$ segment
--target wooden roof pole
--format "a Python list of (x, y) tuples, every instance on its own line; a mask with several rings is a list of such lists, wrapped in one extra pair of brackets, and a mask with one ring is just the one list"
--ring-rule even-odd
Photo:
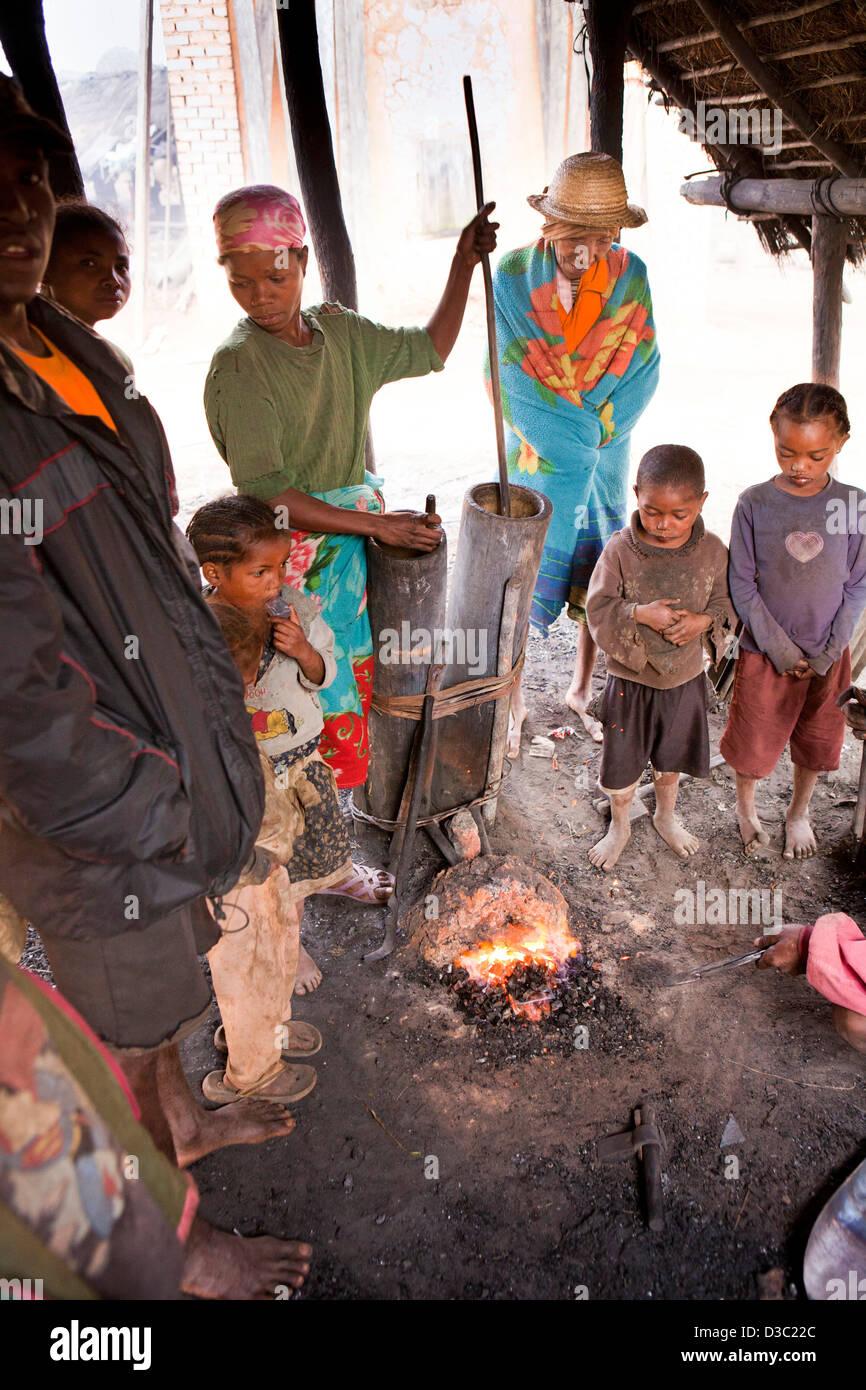
[(823, 154), (846, 176), (856, 178), (861, 171), (859, 163), (851, 153), (835, 141), (821, 135), (818, 123), (796, 98), (788, 94), (773, 72), (758, 56), (716, 0), (695, 0), (699, 7), (739, 63), (760, 87), (762, 91), (803, 134), (809, 138), (813, 146)]
[(303, 205), (321, 276), (324, 298), (356, 310), (358, 305), (355, 263), (344, 214), (323, 85), (314, 0), (302, 0), (288, 7), (279, 6), (276, 11), (282, 69)]
[(591, 145), (593, 151), (605, 153), (622, 162), (623, 110), (624, 94), (624, 65), (629, 42), (630, 21), (636, 0), (586, 0), (584, 5), (592, 64), (592, 77), (590, 97)]
[[(0, 4), (0, 41), (14, 76), (34, 110), (39, 114), (50, 119), (69, 135), (69, 129), (45, 34), (42, 0), (16, 0), (16, 4)], [(84, 197), (84, 187), (79, 165), (75, 153), (54, 152), (49, 161), (51, 187), (56, 197)]]
[(150, 136), (152, 93), (153, 17), (153, 0), (140, 0), (140, 39), (137, 99), (134, 222), (134, 245), (132, 298), (135, 338), (140, 345), (144, 340), (147, 328), (148, 278), (150, 218)]
[[(735, 212), (745, 214), (756, 212), (772, 215), (794, 214), (805, 216), (813, 215), (815, 206), (811, 198), (816, 183), (811, 179), (747, 177), (737, 182), (730, 195), (730, 204)], [(866, 179), (850, 179), (829, 174), (822, 182), (826, 197), (832, 199), (831, 207), (844, 217), (866, 216)], [(681, 185), (680, 194), (688, 202), (696, 205), (727, 206), (721, 192), (722, 176), (713, 176), (691, 180)]]

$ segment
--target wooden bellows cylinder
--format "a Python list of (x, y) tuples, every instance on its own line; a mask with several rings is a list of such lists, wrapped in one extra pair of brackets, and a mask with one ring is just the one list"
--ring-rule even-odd
[[(483, 483), (469, 489), (464, 500), (446, 624), (452, 654), (442, 681), (443, 690), (473, 678), (496, 675), (500, 668), (499, 638), (509, 581), (517, 580), (516, 614), (506, 614), (511, 639), (510, 662), (512, 666), (521, 653), (527, 633), (530, 608), (552, 510), (550, 500), (532, 489), (511, 485), (511, 517), (498, 514), (499, 490), (495, 483)], [(501, 776), (505, 740), (501, 740), (497, 760), (490, 757), (498, 702), (490, 700), (461, 711), (439, 723), (430, 805), (435, 812), (456, 808), (484, 794)], [(515, 585), (510, 585), (509, 595), (513, 600)]]
[[(368, 605), (374, 652), (373, 690), (383, 697), (424, 693), (429, 669), (436, 656), (431, 646), (442, 627), (446, 598), (447, 574), (447, 542), (444, 538), (435, 551), (424, 553), (383, 545), (370, 538), (366, 545)], [(368, 721), (369, 761), (366, 783), (354, 791), (355, 804), (362, 813), (384, 821), (396, 821), (417, 723), (370, 709)]]

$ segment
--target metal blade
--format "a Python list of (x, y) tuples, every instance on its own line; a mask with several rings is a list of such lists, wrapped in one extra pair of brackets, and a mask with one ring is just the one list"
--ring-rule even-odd
[(671, 985), (677, 985), (701, 979), (707, 975), (742, 965), (758, 959), (770, 946), (765, 946), (744, 954), (717, 962), (711, 962), (696, 968), (673, 981)]

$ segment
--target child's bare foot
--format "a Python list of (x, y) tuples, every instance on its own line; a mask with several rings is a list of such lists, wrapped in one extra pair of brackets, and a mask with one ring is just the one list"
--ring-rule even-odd
[(589, 859), (593, 865), (607, 871), (614, 867), (631, 836), (630, 826), (627, 822), (624, 826), (612, 825), (605, 837), (589, 850)]
[(699, 840), (687, 830), (674, 814), (664, 814), (657, 811), (653, 817), (653, 823), (657, 831), (665, 841), (680, 857), (687, 858), (696, 852), (700, 846)]
[(738, 812), (737, 819), (746, 854), (752, 853), (756, 849), (769, 843), (769, 836), (763, 827), (756, 813), (747, 814)]
[(185, 1267), (181, 1286), (184, 1292), (203, 1298), (241, 1300), (263, 1300), (275, 1298), (283, 1286), (300, 1289), (309, 1270), (312, 1247), (303, 1243), (270, 1237), (242, 1238), (216, 1229), (197, 1216), (187, 1242)]
[(566, 694), (565, 699), (566, 705), (579, 716), (588, 735), (594, 742), (601, 743), (603, 739), (603, 727), (599, 721), (587, 713), (588, 699), (579, 693), (572, 685)]
[(294, 992), (299, 995), (311, 993), (318, 987), (322, 979), (322, 972), (301, 943), (300, 945)]
[(513, 690), (510, 704), (508, 732), (506, 746), (506, 757), (513, 761), (519, 757), (521, 748), (522, 728), (527, 716), (527, 709), (520, 685)]
[(291, 1133), (295, 1126), (294, 1120), (284, 1106), (253, 1099), (242, 1099), (220, 1110), (208, 1111), (201, 1109), (195, 1132), (182, 1136), (172, 1133), (179, 1168), (186, 1167), (216, 1149), (238, 1144), (256, 1144)]
[(813, 856), (817, 849), (817, 843), (809, 820), (807, 815), (786, 818), (786, 833), (783, 857), (790, 859), (803, 859)]

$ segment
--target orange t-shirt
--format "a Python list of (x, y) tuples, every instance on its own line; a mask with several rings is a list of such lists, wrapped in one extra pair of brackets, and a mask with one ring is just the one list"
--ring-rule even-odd
[(51, 356), (41, 357), (16, 348), (16, 352), (23, 362), (57, 392), (76, 414), (98, 417), (110, 428), (116, 432), (116, 426), (100, 396), (87, 376), (64, 354), (53, 345), (37, 327), (31, 325), (50, 352)]

